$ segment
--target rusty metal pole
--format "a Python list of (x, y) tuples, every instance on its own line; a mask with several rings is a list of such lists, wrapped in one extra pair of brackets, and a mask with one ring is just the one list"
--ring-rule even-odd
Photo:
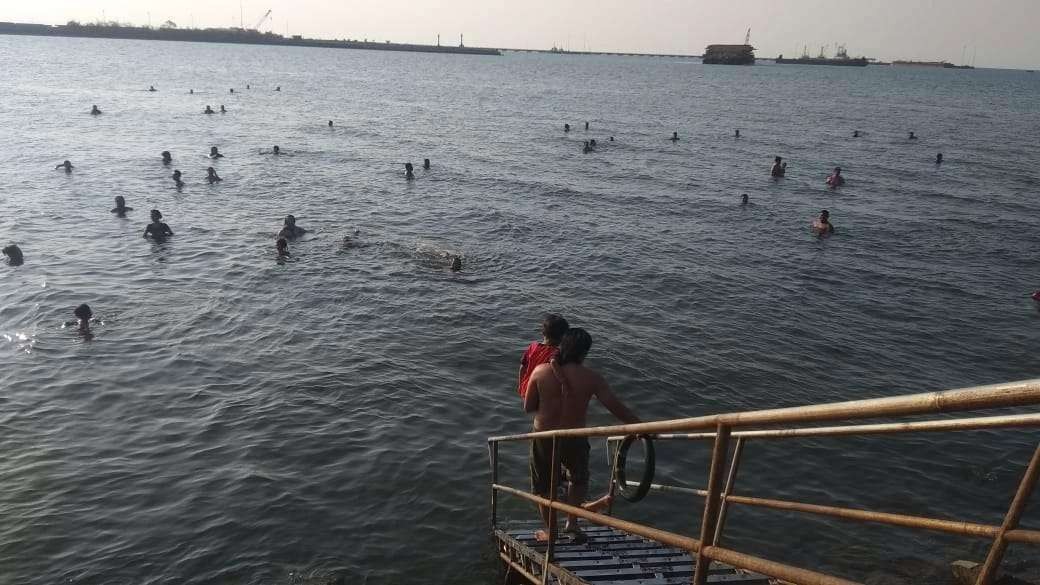
[[(547, 528), (548, 536), (548, 540), (544, 559), (544, 563), (541, 576), (543, 585), (549, 585), (550, 567), (553, 560), (553, 556), (557, 534), (557, 514), (556, 510), (550, 507), (548, 511), (548, 524)], [(559, 460), (558, 445), (558, 438), (554, 436), (552, 439), (552, 448), (549, 498), (550, 504), (556, 501), (559, 480), (558, 475)]]
[(744, 442), (744, 438), (738, 437), (736, 440), (734, 450), (721, 500), (713, 542), (713, 546), (718, 546), (720, 542), (726, 520), (728, 505), (726, 498), (731, 494), (735, 483), (735, 479), (741, 460)]
[[(716, 430), (716, 436), (711, 460), (708, 483), (708, 494), (706, 498), (700, 535), (700, 542), (706, 544), (714, 540), (715, 532), (721, 500), (721, 493), (731, 428), (720, 424)], [(711, 559), (704, 554), (703, 546), (697, 552), (693, 581), (693, 585), (706, 585)]]
[(1040, 474), (1040, 446), (1039, 444), (1028, 466), (1016, 493), (1010, 505), (1000, 530), (996, 537), (985, 562), (979, 574), (976, 585), (989, 585), (993, 582), (1002, 560), (1008, 544), (1004, 534), (1008, 531), (1017, 528), (1021, 516), (1036, 485)]
[(498, 482), (498, 441), (493, 441), (488, 443), (491, 471), (491, 480), (492, 484), (491, 491), (490, 513), (491, 517), (490, 520), (493, 531), (497, 526), (497, 490), (495, 486)]

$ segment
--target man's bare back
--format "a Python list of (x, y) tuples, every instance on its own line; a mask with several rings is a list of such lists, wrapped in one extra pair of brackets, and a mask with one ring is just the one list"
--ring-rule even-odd
[(638, 422), (638, 418), (615, 397), (602, 375), (581, 364), (573, 362), (559, 367), (555, 361), (550, 364), (542, 364), (535, 369), (530, 378), (524, 404), (525, 412), (534, 412), (533, 430), (540, 431), (567, 428), (580, 428), (586, 426), (588, 403), (594, 395), (612, 413), (624, 422)]

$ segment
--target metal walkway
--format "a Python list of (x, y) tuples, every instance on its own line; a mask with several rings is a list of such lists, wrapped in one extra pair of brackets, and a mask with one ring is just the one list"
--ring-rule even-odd
[[(560, 571), (552, 576), (548, 582), (563, 585), (689, 585), (695, 561), (689, 551), (670, 547), (608, 527), (588, 526), (582, 528), (589, 539), (583, 544), (571, 544), (566, 541), (558, 541), (554, 548), (554, 564)], [(546, 545), (535, 540), (534, 531), (540, 526), (534, 522), (527, 528), (495, 531), (499, 554), (509, 568), (518, 573), (522, 570), (540, 581)], [(707, 583), (742, 585), (769, 585), (769, 579), (762, 575), (741, 571), (721, 563), (713, 563)], [(521, 581), (526, 575), (517, 574)]]

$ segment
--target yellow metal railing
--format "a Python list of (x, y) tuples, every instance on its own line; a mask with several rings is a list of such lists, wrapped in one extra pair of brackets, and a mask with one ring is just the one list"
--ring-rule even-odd
[[(547, 431), (488, 438), (491, 472), (491, 525), (497, 524), (498, 493), (509, 494), (601, 525), (611, 527), (667, 545), (688, 550), (696, 559), (692, 581), (696, 585), (705, 585), (711, 561), (718, 561), (792, 583), (806, 585), (851, 585), (855, 582), (757, 557), (719, 546), (729, 505), (745, 505), (983, 538), (993, 541), (975, 585), (992, 585), (1009, 542), (1040, 546), (1040, 531), (1018, 528), (1020, 518), (1040, 476), (1040, 443), (1035, 450), (1000, 526), (738, 495), (732, 493), (745, 441), (752, 440), (972, 430), (1002, 428), (1040, 428), (1040, 412), (968, 418), (789, 428), (759, 428), (810, 423), (829, 423), (1030, 406), (1040, 406), (1040, 379), (1019, 382), (892, 397), (757, 411), (751, 411), (645, 423)], [(575, 507), (556, 500), (558, 477), (551, 475), (549, 499), (498, 483), (498, 446), (504, 442), (552, 439), (553, 460), (558, 460), (557, 439), (567, 437), (605, 437), (612, 441), (635, 435), (650, 435), (659, 440), (707, 440), (713, 443), (706, 490), (652, 484), (651, 489), (691, 493), (705, 498), (699, 537), (686, 536)], [(548, 583), (549, 577), (561, 570), (552, 563), (557, 526), (552, 524), (540, 578), (526, 571), (522, 574), (533, 582)], [(616, 469), (612, 469), (610, 491), (614, 491)], [(732, 456), (728, 455), (731, 440), (735, 443)]]

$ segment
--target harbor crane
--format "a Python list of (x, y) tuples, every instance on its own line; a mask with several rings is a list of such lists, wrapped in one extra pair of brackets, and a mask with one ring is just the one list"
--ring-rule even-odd
[(253, 30), (259, 31), (260, 27), (268, 20), (272, 13), (272, 9), (270, 9), (261, 17), (253, 28)]
[(751, 30), (750, 26), (747, 30), (747, 31), (744, 44), (746, 45), (750, 45), (750, 36)]

